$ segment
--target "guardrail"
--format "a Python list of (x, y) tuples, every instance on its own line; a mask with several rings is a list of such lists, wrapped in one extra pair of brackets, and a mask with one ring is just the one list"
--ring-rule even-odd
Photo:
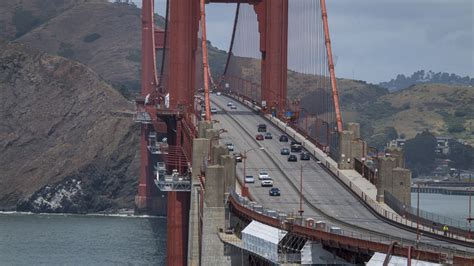
[[(330, 173), (334, 176), (365, 204), (373, 212), (387, 221), (409, 228), (413, 231), (417, 230), (417, 223), (402, 216), (382, 205), (368, 195), (354, 183), (343, 173), (337, 167), (337, 163), (330, 158), (326, 153), (318, 148), (318, 144), (314, 144), (306, 136), (298, 135), (299, 133), (288, 124), (270, 116), (263, 116), (267, 120), (294, 139), (303, 143), (303, 147), (311, 153), (316, 159), (320, 161), (322, 166)], [(474, 246), (473, 245), (472, 239), (467, 235), (454, 232), (448, 236), (444, 236), (444, 233), (438, 228), (421, 224), (418, 225), (418, 229), (425, 232), (427, 235), (431, 235), (438, 238), (449, 238), (455, 240), (458, 244)], [(237, 95), (227, 95), (239, 101), (258, 113), (262, 110), (257, 104), (242, 97)], [(288, 132), (289, 128), (292, 130), (295, 132)]]
[(435, 230), (441, 231), (444, 225), (448, 225), (449, 229), (447, 233), (454, 233), (458, 235), (463, 235), (468, 238), (470, 237), (469, 226), (468, 222), (459, 220), (451, 217), (448, 217), (428, 212), (421, 210), (421, 209), (417, 211), (417, 208), (409, 206), (406, 206), (395, 197), (389, 192), (385, 190), (384, 195), (384, 199), (385, 203), (391, 207), (395, 211), (401, 215), (405, 217), (409, 217), (410, 220), (419, 220), (419, 222)]
[(341, 231), (337, 234), (329, 232), (325, 229), (317, 229), (313, 223), (303, 223), (309, 219), (297, 219), (298, 217), (279, 212), (265, 208), (255, 202), (241, 196), (232, 190), (228, 201), (234, 214), (246, 220), (255, 220), (274, 227), (305, 237), (310, 240), (324, 242), (325, 245), (336, 247), (344, 246), (357, 249), (385, 253), (389, 250), (391, 243), (396, 242), (401, 246), (394, 247), (393, 254), (399, 256), (408, 257), (409, 247), (412, 248), (412, 256), (420, 260), (442, 263), (452, 263), (456, 265), (472, 265), (474, 262), (473, 258), (459, 251), (443, 248), (435, 249), (420, 243), (415, 250), (402, 239), (395, 237), (391, 238), (368, 236), (346, 231)]

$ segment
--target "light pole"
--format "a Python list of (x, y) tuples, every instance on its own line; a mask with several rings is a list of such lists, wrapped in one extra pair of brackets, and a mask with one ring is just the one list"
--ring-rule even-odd
[(254, 148), (248, 150), (244, 150), (244, 153), (242, 158), (244, 167), (243, 170), (244, 179), (242, 192), (242, 196), (248, 196), (248, 189), (245, 182), (246, 172), (246, 165), (247, 153), (256, 150), (262, 150), (266, 149), (262, 146)]
[(328, 153), (329, 155), (330, 149), (330, 136), (329, 138), (330, 127), (329, 123), (323, 120), (321, 121), (322, 125), (326, 125), (326, 153)]
[(419, 207), (420, 209), (419, 205), (420, 197), (419, 199), (420, 189), (420, 184), (418, 181), (417, 185), (418, 189), (417, 190), (417, 245), (420, 239), (419, 238)]
[(302, 218), (304, 212), (302, 204), (303, 198), (303, 168), (308, 164), (301, 164), (300, 173), (300, 187), (299, 191), (300, 193), (299, 208), (298, 212)]
[(468, 236), (470, 240), (471, 238), (471, 223), (473, 219), (471, 216), (471, 206), (472, 188), (472, 176), (470, 173), (469, 178), (469, 206), (469, 218), (468, 216), (467, 220), (469, 223), (469, 232)]

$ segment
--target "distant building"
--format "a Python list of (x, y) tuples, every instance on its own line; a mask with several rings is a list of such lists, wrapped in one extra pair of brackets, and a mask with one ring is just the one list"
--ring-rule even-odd
[(406, 139), (404, 138), (399, 138), (392, 140), (387, 144), (387, 148), (403, 148), (406, 142)]
[(447, 159), (436, 159), (435, 162), (435, 168), (432, 172), (431, 174), (436, 177), (447, 177), (450, 172), (449, 162), (450, 164), (451, 160)]
[(452, 139), (451, 137), (436, 137), (437, 143), (437, 147), (436, 145), (435, 152), (438, 154), (442, 154), (446, 155), (449, 154), (449, 141), (453, 140)]

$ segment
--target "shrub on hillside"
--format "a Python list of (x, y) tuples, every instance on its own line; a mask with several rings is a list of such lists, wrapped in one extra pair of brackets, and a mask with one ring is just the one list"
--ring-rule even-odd
[(126, 58), (126, 59), (133, 62), (141, 62), (141, 51), (139, 50), (133, 50), (129, 51), (129, 52)]
[(451, 124), (448, 128), (448, 131), (451, 133), (459, 133), (464, 131), (465, 129), (464, 125), (461, 123), (453, 123), (455, 124)]
[(60, 45), (58, 52), (58, 56), (59, 55), (66, 58), (72, 58), (74, 55), (74, 50), (72, 49), (73, 45), (69, 43), (67, 43), (61, 42)]
[(100, 34), (96, 33), (93, 33), (88, 35), (83, 38), (83, 41), (87, 43), (91, 43), (102, 37)]
[(41, 20), (33, 15), (31, 11), (24, 10), (21, 8), (17, 8), (12, 18), (12, 21), (16, 29), (16, 33), (15, 37), (19, 37), (30, 31), (32, 29), (37, 26), (41, 23)]

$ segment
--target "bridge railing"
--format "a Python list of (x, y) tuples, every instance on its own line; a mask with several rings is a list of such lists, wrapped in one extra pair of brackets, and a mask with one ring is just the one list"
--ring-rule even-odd
[[(325, 167), (330, 172), (335, 175), (338, 179), (365, 203), (366, 205), (380, 216), (386, 219), (401, 225), (415, 229), (417, 228), (416, 220), (410, 220), (391, 210), (378, 202), (360, 188), (345, 174), (338, 169), (336, 164), (333, 165), (330, 161), (325, 152), (320, 150), (318, 143), (314, 143), (306, 136), (302, 135), (300, 139), (303, 143), (303, 147), (309, 151), (319, 160), (321, 160), (321, 165)], [(261, 108), (259, 105), (254, 102), (248, 100), (240, 95), (230, 94), (228, 95), (243, 103), (255, 111), (260, 112)], [(461, 241), (469, 242), (473, 240), (466, 234), (460, 234), (455, 231), (445, 237), (452, 238)], [(445, 234), (438, 228), (431, 228), (433, 227), (422, 224), (418, 228), (423, 231), (441, 236)], [(287, 133), (286, 127), (290, 127), (299, 134), (298, 130), (291, 127), (291, 124), (287, 124), (270, 117), (270, 122)], [(308, 141), (316, 147), (314, 148), (321, 151), (311, 150), (312, 148), (305, 145), (305, 141)], [(295, 135), (290, 136), (296, 139), (299, 136)], [(324, 153), (326, 157), (319, 155)]]
[(411, 220), (415, 220), (419, 219), (419, 222), (431, 227), (437, 230), (442, 230), (443, 225), (448, 225), (450, 233), (454, 232), (457, 234), (468, 236), (469, 225), (468, 222), (425, 211), (421, 210), (417, 210), (417, 208), (409, 206), (406, 206), (395, 197), (389, 192), (385, 190), (384, 195), (384, 199), (385, 203), (389, 206), (395, 211), (401, 215), (407, 217)]
[(421, 260), (426, 260), (434, 262), (447, 262), (448, 258), (458, 261), (472, 261), (467, 251), (445, 248), (422, 243), (416, 243), (413, 241), (408, 241), (398, 237), (386, 237), (382, 236), (366, 235), (356, 232), (345, 230), (341, 230), (336, 233), (332, 233), (327, 226), (323, 229), (317, 227), (313, 224), (304, 222), (312, 217), (295, 215), (277, 211), (263, 207), (257, 203), (241, 196), (234, 191), (231, 191), (229, 201), (231, 205), (233, 213), (244, 219), (258, 221), (277, 228), (291, 232), (311, 240), (323, 241), (327, 244), (344, 245), (356, 248), (385, 253), (388, 251), (391, 243), (396, 242), (400, 245), (395, 250), (394, 255), (403, 256), (408, 256), (408, 246), (417, 246), (416, 250), (411, 255)]

